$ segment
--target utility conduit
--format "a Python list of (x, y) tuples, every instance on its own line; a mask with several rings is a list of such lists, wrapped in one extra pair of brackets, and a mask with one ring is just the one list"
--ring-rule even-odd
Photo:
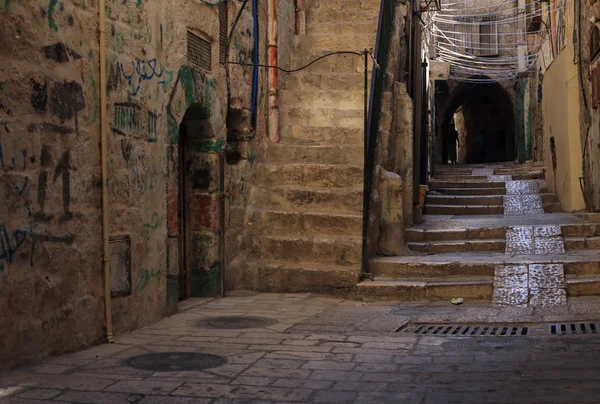
[[(269, 68), (268, 75), (268, 135), (270, 140), (274, 143), (278, 143), (280, 139), (279, 126), (278, 70), (277, 68)], [(276, 0), (268, 0), (267, 27), (267, 51), (268, 65), (278, 67), (277, 23), (276, 8)]]
[(99, 48), (100, 78), (99, 82), (100, 88), (100, 110), (101, 164), (102, 188), (102, 210), (103, 254), (102, 259), (104, 279), (104, 295), (106, 326), (106, 337), (108, 343), (114, 343), (112, 320), (111, 283), (110, 263), (109, 258), (110, 250), (109, 239), (110, 235), (109, 226), (108, 174), (108, 159), (107, 130), (108, 126), (107, 115), (106, 50), (106, 35), (105, 28), (106, 24), (105, 7), (105, 0), (99, 0)]

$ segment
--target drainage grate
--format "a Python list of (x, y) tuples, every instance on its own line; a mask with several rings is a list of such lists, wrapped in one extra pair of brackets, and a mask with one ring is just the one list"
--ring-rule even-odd
[(445, 349), (450, 350), (464, 350), (468, 351), (472, 350), (501, 349), (515, 349), (531, 347), (536, 345), (536, 341), (529, 339), (525, 339), (517, 338), (513, 339), (499, 338), (475, 338), (473, 339), (448, 341), (440, 345)]
[(215, 317), (203, 319), (197, 322), (197, 326), (204, 328), (227, 329), (237, 329), (256, 328), (260, 328), (274, 325), (278, 323), (278, 321), (274, 319), (261, 317), (241, 316), (225, 316), (221, 317)]
[(549, 334), (553, 335), (584, 334), (595, 334), (600, 333), (600, 323), (584, 322), (586, 323), (568, 323), (548, 324), (548, 330)]
[(137, 369), (146, 370), (157, 372), (184, 371), (196, 371), (218, 367), (226, 364), (228, 360), (224, 357), (203, 353), (181, 352), (167, 352), (163, 353), (146, 354), (130, 358), (127, 362), (129, 366)]
[[(529, 327), (502, 325), (459, 325), (437, 324), (423, 324), (421, 325), (416, 325), (413, 327), (403, 329), (404, 332), (422, 335), (447, 336), (524, 336), (529, 335)], [(401, 329), (396, 330), (400, 331)]]
[(212, 66), (211, 43), (203, 39), (197, 35), (189, 31), (187, 33), (187, 58), (189, 63), (210, 71)]

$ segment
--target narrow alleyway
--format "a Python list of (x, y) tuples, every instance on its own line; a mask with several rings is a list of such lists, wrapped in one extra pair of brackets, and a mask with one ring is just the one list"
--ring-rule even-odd
[[(596, 298), (574, 298), (566, 306), (550, 308), (494, 308), (483, 302), (472, 302), (458, 308), (446, 303), (371, 304), (313, 295), (247, 294), (205, 302), (149, 327), (117, 337), (115, 344), (98, 346), (81, 352), (49, 359), (37, 366), (20, 368), (0, 375), (0, 404), (95, 403), (119, 404), (280, 403), (459, 403), (595, 403), (600, 393), (600, 346), (598, 337), (586, 323), (588, 333), (580, 335), (552, 335), (552, 323), (585, 320), (596, 316), (600, 303)], [(438, 332), (432, 326), (423, 335), (416, 324), (445, 322), (467, 324), (484, 320), (497, 322), (500, 335), (506, 320), (519, 322), (518, 335), (489, 336), (494, 327), (488, 327), (477, 337)], [(259, 316), (270, 321), (260, 328), (245, 328), (246, 322), (228, 323), (216, 319), (222, 316)], [(190, 355), (200, 353), (219, 355), (216, 368), (204, 369)], [(138, 356), (153, 353), (167, 354), (158, 360), (142, 360)], [(549, 324), (527, 325), (538, 320)], [(564, 333), (572, 330), (567, 322)]]
[(457, 297), (489, 300), (493, 305), (540, 306), (565, 305), (568, 296), (598, 295), (600, 284), (600, 223), (588, 223), (583, 215), (559, 213), (560, 206), (555, 195), (547, 191), (543, 166), (528, 164), (505, 163), (492, 165), (454, 166), (439, 166), (429, 185), (430, 189), (426, 199), (424, 222), (408, 229), (406, 233), (409, 255), (398, 257), (385, 257), (374, 259), (371, 263), (376, 282), (363, 282), (359, 288), (362, 295), (370, 297), (386, 297), (410, 300), (428, 299), (433, 300)]

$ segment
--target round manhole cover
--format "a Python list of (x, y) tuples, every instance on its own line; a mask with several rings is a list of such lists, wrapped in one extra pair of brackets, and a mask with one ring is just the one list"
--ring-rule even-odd
[(534, 340), (526, 339), (503, 338), (501, 339), (485, 339), (477, 338), (475, 339), (451, 341), (442, 344), (444, 349), (453, 350), (462, 350), (485, 349), (507, 349), (524, 347), (523, 348), (534, 346), (536, 344)]
[(195, 371), (218, 367), (227, 363), (227, 359), (220, 356), (202, 353), (182, 352), (169, 352), (165, 353), (146, 354), (130, 358), (127, 362), (130, 367), (157, 372), (182, 371)]
[(197, 326), (204, 328), (225, 329), (235, 329), (258, 328), (270, 326), (277, 324), (279, 321), (269, 318), (245, 316), (224, 316), (220, 317), (216, 317), (206, 318), (198, 321)]

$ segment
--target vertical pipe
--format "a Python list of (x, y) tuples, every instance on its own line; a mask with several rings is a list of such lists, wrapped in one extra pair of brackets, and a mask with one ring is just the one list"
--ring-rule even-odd
[[(278, 79), (278, 70), (275, 68), (269, 68), (268, 73), (268, 110), (269, 108), (268, 131), (269, 139), (274, 143), (278, 143), (280, 139), (279, 134)], [(267, 17), (268, 21), (267, 32), (267, 49), (268, 65), (273, 66), (278, 66), (277, 26), (276, 5), (276, 0), (268, 0), (268, 12)]]
[(296, 35), (306, 35), (306, 27), (305, 4), (305, 0), (296, 0), (295, 19), (296, 27)]
[[(421, 180), (420, 176), (421, 168), (421, 153), (422, 119), (421, 115), (422, 111), (422, 70), (421, 37), (421, 31), (420, 20), (417, 18), (413, 18), (414, 40), (413, 44), (414, 48), (413, 65), (414, 95), (414, 114), (413, 118), (414, 122), (414, 148), (413, 152), (414, 164), (413, 170), (414, 180), (414, 197), (413, 202), (415, 206), (415, 219), (420, 218), (419, 210), (420, 200), (420, 186)], [(414, 11), (418, 12), (418, 8)], [(414, 4), (418, 4), (416, 1)]]
[(219, 154), (219, 184), (220, 206), (220, 229), (219, 256), (221, 272), (221, 296), (225, 298), (225, 278), (226, 274), (225, 253), (225, 196), (226, 198), (225, 189), (225, 155), (223, 150)]
[(363, 196), (363, 220), (362, 243), (362, 256), (361, 271), (363, 274), (369, 272), (368, 236), (368, 232), (370, 220), (369, 210), (370, 204), (370, 181), (369, 158), (368, 116), (368, 53), (365, 49), (364, 58), (364, 173)]
[(258, 81), (259, 47), (259, 32), (258, 9), (258, 0), (253, 0), (253, 11), (254, 49), (253, 59), (254, 65), (252, 86), (251, 105), (252, 126), (255, 127), (256, 125), (256, 113), (257, 105), (258, 85)]
[(106, 36), (105, 27), (106, 23), (105, 8), (105, 0), (99, 0), (99, 48), (100, 78), (99, 82), (100, 88), (100, 112), (101, 116), (100, 123), (101, 151), (102, 200), (103, 252), (102, 260), (104, 277), (104, 295), (106, 326), (106, 337), (108, 343), (114, 343), (112, 321), (111, 282), (110, 263), (109, 258), (110, 250), (109, 239), (110, 235), (109, 228), (108, 174), (108, 163), (107, 130), (108, 126), (107, 117), (106, 52)]

